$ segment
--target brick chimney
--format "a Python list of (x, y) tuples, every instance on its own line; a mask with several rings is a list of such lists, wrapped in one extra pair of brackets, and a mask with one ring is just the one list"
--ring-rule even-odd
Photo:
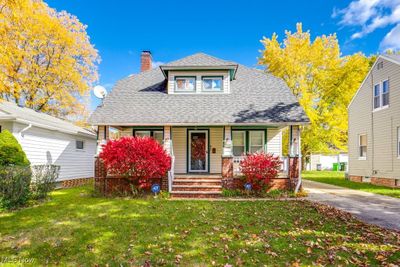
[(147, 71), (152, 69), (152, 59), (151, 52), (149, 51), (144, 50), (141, 54), (141, 72)]

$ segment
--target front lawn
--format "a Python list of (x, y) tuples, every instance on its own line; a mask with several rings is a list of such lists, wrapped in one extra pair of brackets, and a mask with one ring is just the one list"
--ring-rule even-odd
[(353, 264), (357, 265), (400, 264), (400, 238), (398, 234), (358, 222), (347, 214), (329, 208), (302, 201), (193, 201), (155, 199), (138, 200), (132, 199), (116, 199), (93, 197), (88, 187), (55, 191), (49, 202), (17, 211), (0, 214), (0, 258), (4, 262), (14, 260), (34, 260), (34, 265), (87, 265), (134, 266), (142, 265), (147, 261), (153, 266), (171, 266), (179, 264), (183, 266), (202, 266), (231, 264), (235, 266), (292, 265), (344, 265)]
[(302, 177), (308, 180), (330, 184), (343, 187), (379, 194), (393, 197), (400, 198), (400, 188), (392, 188), (370, 184), (368, 183), (363, 183), (353, 182), (345, 179), (344, 172), (326, 171), (306, 171), (302, 173)]

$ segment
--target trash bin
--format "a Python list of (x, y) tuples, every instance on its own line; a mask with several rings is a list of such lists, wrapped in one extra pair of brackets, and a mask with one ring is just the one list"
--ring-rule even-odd
[(345, 171), (346, 169), (346, 163), (345, 162), (341, 162), (340, 165), (340, 171)]
[(335, 171), (338, 171), (339, 164), (337, 163), (333, 163), (333, 169), (331, 170)]

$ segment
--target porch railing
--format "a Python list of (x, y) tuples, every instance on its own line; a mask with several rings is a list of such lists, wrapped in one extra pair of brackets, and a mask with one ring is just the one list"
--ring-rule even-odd
[[(241, 174), (240, 163), (244, 158), (246, 156), (234, 156), (233, 161), (233, 172), (234, 176), (240, 176)], [(288, 173), (288, 169), (289, 163), (288, 157), (280, 157), (280, 159), (282, 162), (280, 171), (282, 174), (286, 174)]]
[(173, 145), (172, 140), (169, 140), (169, 151), (171, 159), (171, 166), (169, 171), (168, 172), (168, 192), (171, 192), (172, 190), (172, 186), (174, 178), (174, 172), (175, 158), (173, 149)]

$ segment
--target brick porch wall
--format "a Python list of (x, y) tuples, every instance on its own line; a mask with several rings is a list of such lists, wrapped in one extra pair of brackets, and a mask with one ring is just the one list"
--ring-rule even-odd
[(359, 176), (349, 175), (349, 180), (355, 182), (362, 182), (362, 176)]
[[(229, 190), (238, 189), (244, 189), (244, 185), (245, 181), (243, 178), (236, 177), (234, 178), (223, 178), (222, 181), (222, 187), (225, 189), (231, 189)], [(268, 191), (277, 189), (282, 190), (290, 189), (290, 181), (289, 179), (281, 178), (271, 179), (271, 187)]]

